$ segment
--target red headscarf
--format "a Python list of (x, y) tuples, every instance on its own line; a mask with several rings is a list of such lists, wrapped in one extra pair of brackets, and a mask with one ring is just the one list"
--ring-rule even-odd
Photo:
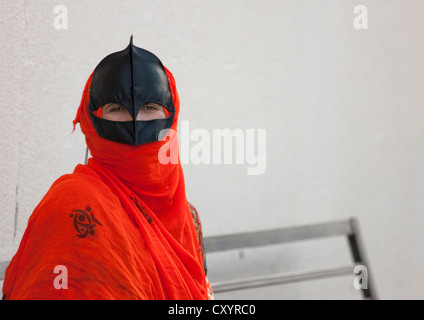
[[(78, 165), (72, 175), (66, 175), (57, 180), (32, 215), (18, 251), (7, 270), (4, 288), (6, 298), (17, 298), (136, 299), (208, 299), (208, 286), (203, 265), (203, 257), (192, 215), (186, 196), (183, 172), (180, 163), (161, 164), (158, 156), (161, 148), (172, 149), (178, 146), (176, 132), (180, 104), (173, 75), (166, 69), (175, 109), (175, 117), (167, 139), (135, 146), (118, 143), (101, 138), (92, 125), (88, 109), (89, 93), (92, 75), (87, 81), (77, 115), (74, 121), (74, 127), (79, 121), (92, 157), (86, 166)], [(69, 284), (67, 289), (58, 290), (53, 287), (53, 270), (56, 264), (68, 267)], [(53, 233), (54, 239), (50, 241), (49, 233)], [(36, 293), (30, 288), (38, 288)], [(51, 217), (53, 211), (55, 219)]]

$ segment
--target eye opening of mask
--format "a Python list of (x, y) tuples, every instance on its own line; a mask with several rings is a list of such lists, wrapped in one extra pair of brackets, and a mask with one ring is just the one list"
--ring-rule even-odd
[[(98, 117), (106, 120), (122, 122), (134, 120), (132, 116), (126, 107), (122, 103), (116, 102), (108, 103), (93, 111), (93, 114)], [(147, 102), (142, 105), (139, 109), (136, 119), (138, 121), (147, 121), (159, 119), (165, 119), (169, 117), (173, 113), (168, 110), (162, 105), (158, 103), (154, 102)]]

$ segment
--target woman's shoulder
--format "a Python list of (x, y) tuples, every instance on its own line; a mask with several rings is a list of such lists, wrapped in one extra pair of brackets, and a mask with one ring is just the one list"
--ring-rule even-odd
[(73, 173), (63, 175), (53, 182), (47, 194), (54, 194), (59, 197), (75, 196), (79, 194), (83, 195), (85, 198), (97, 193), (105, 195), (112, 192), (109, 188), (98, 175), (90, 170), (85, 169), (83, 165), (78, 165)]
[(56, 215), (61, 211), (71, 211), (80, 207), (93, 207), (91, 206), (102, 207), (106, 206), (111, 207), (115, 207), (119, 205), (119, 201), (102, 179), (94, 174), (87, 174), (87, 172), (77, 170), (72, 173), (63, 175), (53, 182), (53, 183), (43, 198), (39, 203), (34, 210), (37, 216), (44, 215)]

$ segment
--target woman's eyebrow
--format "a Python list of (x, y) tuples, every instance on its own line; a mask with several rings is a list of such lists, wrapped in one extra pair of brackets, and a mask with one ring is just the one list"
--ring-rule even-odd
[(148, 103), (144, 103), (142, 106), (148, 105), (152, 105), (158, 107), (164, 107), (162, 105), (154, 102), (146, 102)]

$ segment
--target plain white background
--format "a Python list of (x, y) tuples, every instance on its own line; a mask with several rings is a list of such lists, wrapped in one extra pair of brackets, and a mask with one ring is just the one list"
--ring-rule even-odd
[[(16, 251), (31, 213), (53, 182), (63, 174), (72, 172), (74, 167), (84, 159), (85, 143), (79, 128), (71, 135), (72, 124), (86, 80), (99, 61), (107, 54), (124, 49), (133, 33), (135, 45), (154, 52), (174, 74), (181, 99), (181, 120), (189, 120), (190, 128), (217, 129), (266, 129), (266, 172), (258, 176), (247, 176), (248, 164), (214, 165), (184, 165), (188, 198), (197, 207), (203, 223), (205, 236), (290, 226), (356, 217), (359, 221), (377, 292), (382, 299), (420, 299), (424, 297), (424, 254), (422, 248), (424, 173), (422, 166), (424, 126), (423, 55), (424, 5), (421, 1), (381, 0), (368, 1), (310, 0), (128, 1), (37, 0), (1, 1), (0, 22), (0, 89), (1, 124), (0, 129), (0, 261), (10, 260)], [(307, 243), (265, 249), (258, 252), (242, 251), (209, 258), (211, 278), (296, 270), (317, 265), (331, 265), (350, 260), (342, 240)], [(307, 299), (357, 298), (359, 294), (349, 278), (278, 286), (219, 296), (228, 298)], [(366, 5), (368, 12), (368, 30), (356, 30), (353, 26), (355, 5)], [(68, 29), (54, 29), (56, 5), (65, 5), (68, 13)]]

